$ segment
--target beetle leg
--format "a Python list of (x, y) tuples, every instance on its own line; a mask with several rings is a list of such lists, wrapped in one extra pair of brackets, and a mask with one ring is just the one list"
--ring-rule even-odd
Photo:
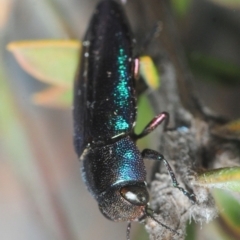
[(169, 114), (166, 112), (162, 112), (162, 113), (153, 118), (143, 130), (140, 134), (135, 134), (133, 135), (133, 139), (136, 140), (141, 138), (147, 135), (157, 128), (164, 120), (164, 130), (166, 130), (169, 120)]
[(130, 236), (131, 226), (131, 222), (128, 222), (126, 236), (127, 238), (125, 239), (130, 240)]
[(185, 195), (189, 198), (192, 203), (196, 203), (196, 197), (194, 193), (191, 193), (186, 190), (178, 185), (180, 184), (178, 183), (174, 173), (171, 167), (167, 161), (162, 154), (159, 153), (153, 150), (149, 149), (146, 149), (142, 151), (142, 157), (147, 159), (151, 159), (161, 161), (163, 161), (164, 165), (165, 165), (170, 176), (173, 184), (173, 187), (177, 188)]

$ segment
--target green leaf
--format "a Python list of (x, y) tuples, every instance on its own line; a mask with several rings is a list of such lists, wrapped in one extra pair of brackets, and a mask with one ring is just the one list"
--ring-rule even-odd
[(215, 189), (213, 192), (214, 197), (222, 219), (227, 227), (228, 231), (233, 232), (235, 236), (240, 236), (240, 202), (229, 194), (229, 193), (224, 191)]
[(240, 140), (240, 120), (234, 120), (236, 121), (232, 121), (222, 126), (218, 126), (211, 129), (211, 133), (220, 137), (227, 139), (236, 140)]
[(196, 178), (196, 184), (202, 186), (209, 188), (219, 188), (237, 192), (240, 192), (240, 167), (230, 167), (226, 168), (222, 168), (206, 171), (198, 174)]
[(178, 16), (183, 17), (186, 15), (190, 8), (192, 1), (190, 0), (171, 0), (172, 6), (175, 12), (176, 12)]
[(217, 4), (228, 8), (233, 8), (231, 9), (235, 8), (240, 7), (240, 0), (209, 0)]
[[(144, 128), (152, 119), (154, 117), (154, 113), (151, 105), (148, 99), (145, 94), (142, 94), (138, 100), (138, 111), (136, 124), (135, 131), (136, 133), (140, 133)], [(139, 140), (138, 140), (137, 144), (140, 149), (145, 149), (143, 148), (150, 147), (148, 144), (150, 139), (150, 135), (147, 135), (147, 136)]]
[(235, 64), (232, 62), (203, 54), (198, 52), (193, 52), (195, 53), (191, 53), (188, 57), (190, 66), (195, 73), (203, 77), (203, 79), (207, 79), (213, 81), (220, 82), (226, 84), (235, 84), (240, 82), (240, 70), (239, 65)]
[(158, 89), (160, 85), (160, 75), (158, 72), (157, 68), (154, 63), (151, 57), (147, 56), (143, 56), (141, 57), (140, 58), (140, 74), (143, 78), (148, 87), (149, 87), (154, 90)]
[(60, 108), (66, 108), (71, 106), (72, 105), (73, 97), (73, 93), (72, 89), (68, 89), (59, 87), (50, 87), (43, 91), (36, 93), (32, 96), (32, 100), (34, 104), (43, 106), (47, 107)]
[(185, 240), (189, 240), (196, 239), (196, 224), (193, 220), (192, 222), (187, 224), (186, 233), (186, 235)]
[(7, 47), (14, 55), (16, 59), (23, 69), (36, 78), (44, 82), (58, 86), (63, 87), (71, 88), (74, 77), (76, 72), (77, 66), (79, 60), (81, 45), (79, 41), (71, 40), (43, 40), (39, 41), (26, 41), (14, 42), (10, 43)]

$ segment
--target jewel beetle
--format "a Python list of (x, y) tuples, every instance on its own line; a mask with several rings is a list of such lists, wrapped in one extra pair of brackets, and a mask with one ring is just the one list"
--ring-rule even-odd
[(150, 217), (163, 226), (176, 233), (176, 231), (156, 220), (149, 206), (149, 195), (146, 184), (146, 172), (143, 159), (151, 159), (163, 161), (170, 175), (174, 186), (183, 192), (191, 201), (195, 203), (195, 195), (188, 192), (179, 186), (171, 167), (161, 154), (153, 150), (145, 149), (141, 154), (136, 145), (136, 141), (151, 132), (164, 121), (166, 128), (168, 121), (168, 113), (164, 112), (155, 117), (144, 129), (140, 134), (134, 134), (134, 128), (137, 114), (135, 81), (138, 75), (139, 61), (133, 55), (134, 40), (128, 22), (121, 5), (113, 0), (104, 0), (97, 5), (84, 38), (81, 59), (74, 85), (74, 105), (73, 109), (74, 127), (74, 143), (77, 154), (82, 164), (82, 177), (89, 191), (98, 203), (100, 210), (105, 217), (114, 221), (124, 221), (128, 222), (127, 238), (129, 239), (130, 229), (130, 223), (145, 217)]

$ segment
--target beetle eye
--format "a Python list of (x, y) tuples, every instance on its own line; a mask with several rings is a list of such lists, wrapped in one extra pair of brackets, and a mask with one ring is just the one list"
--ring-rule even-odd
[(149, 195), (147, 190), (145, 187), (137, 186), (126, 186), (122, 188), (121, 188), (120, 192), (123, 198), (134, 205), (141, 206), (147, 205), (147, 204), (149, 201)]

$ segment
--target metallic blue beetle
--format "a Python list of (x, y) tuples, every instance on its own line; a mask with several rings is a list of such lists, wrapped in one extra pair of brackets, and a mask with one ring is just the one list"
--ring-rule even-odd
[(138, 69), (138, 61), (133, 56), (133, 40), (129, 25), (120, 4), (112, 0), (106, 0), (99, 3), (92, 18), (84, 39), (79, 72), (76, 77), (74, 89), (74, 142), (76, 151), (83, 164), (82, 169), (83, 179), (89, 190), (98, 203), (100, 210), (104, 216), (113, 221), (125, 221), (129, 222), (140, 219), (145, 216), (150, 217), (168, 229), (173, 230), (153, 218), (148, 205), (149, 197), (146, 185), (146, 172), (143, 159), (148, 158), (163, 161), (167, 167), (175, 187), (177, 187), (193, 201), (195, 201), (195, 196), (180, 188), (169, 165), (162, 155), (152, 150), (147, 149), (140, 153), (135, 143), (140, 138), (152, 131), (164, 120), (167, 126), (168, 114), (164, 112), (154, 118), (138, 136), (133, 132), (136, 119), (136, 95), (135, 91), (136, 69)]

